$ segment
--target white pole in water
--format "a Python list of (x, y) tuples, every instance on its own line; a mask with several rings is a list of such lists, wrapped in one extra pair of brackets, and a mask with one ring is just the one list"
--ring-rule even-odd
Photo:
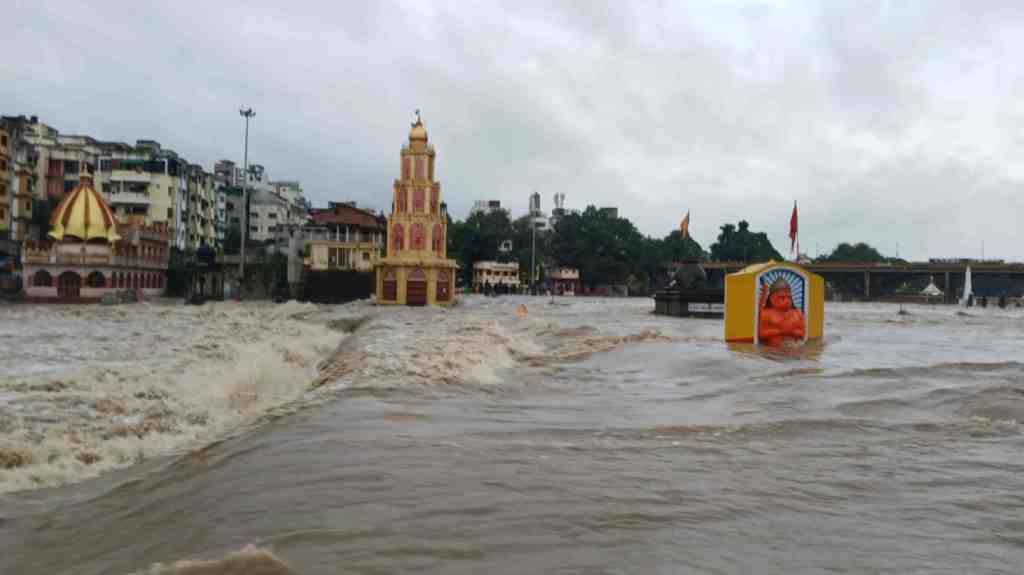
[(245, 118), (244, 154), (243, 163), (242, 214), (241, 237), (240, 266), (239, 300), (242, 296), (242, 287), (244, 284), (245, 263), (247, 230), (248, 226), (248, 204), (247, 199), (248, 179), (247, 164), (249, 120), (255, 116), (255, 114), (251, 107), (239, 110), (240, 115)]

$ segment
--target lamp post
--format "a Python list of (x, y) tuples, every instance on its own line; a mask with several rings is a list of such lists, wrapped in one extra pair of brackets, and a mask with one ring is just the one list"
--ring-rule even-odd
[(241, 299), (244, 283), (246, 243), (248, 224), (248, 199), (247, 195), (248, 183), (248, 168), (247, 164), (248, 146), (248, 139), (249, 121), (256, 115), (251, 107), (239, 110), (240, 115), (245, 118), (243, 170), (242, 207), (243, 210), (241, 232), (241, 240), (239, 294), (239, 299)]
[(536, 234), (536, 227), (534, 205), (534, 198), (536, 193), (535, 191), (530, 200), (529, 220), (531, 228), (531, 267), (530, 272), (529, 287), (531, 295), (536, 295), (535, 287), (536, 275), (535, 256)]

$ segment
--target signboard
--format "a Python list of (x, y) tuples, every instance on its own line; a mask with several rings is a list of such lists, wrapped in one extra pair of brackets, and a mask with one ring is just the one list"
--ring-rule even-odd
[(697, 303), (691, 302), (686, 305), (689, 313), (720, 313), (724, 314), (725, 308), (724, 303)]

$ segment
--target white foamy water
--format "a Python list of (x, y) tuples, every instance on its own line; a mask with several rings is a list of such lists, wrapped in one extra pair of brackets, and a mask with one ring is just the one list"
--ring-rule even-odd
[(335, 349), (344, 336), (341, 332), (305, 319), (317, 312), (316, 306), (291, 302), (278, 306), (225, 302), (196, 307), (165, 303), (116, 306), (0, 306), (0, 340), (8, 352), (0, 361), (0, 492), (62, 485), (210, 440), (266, 409), (300, 398), (317, 373), (317, 363)]

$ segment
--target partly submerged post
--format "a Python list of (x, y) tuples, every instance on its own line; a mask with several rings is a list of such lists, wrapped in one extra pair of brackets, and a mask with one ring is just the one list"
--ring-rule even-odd
[(810, 339), (819, 339), (823, 336), (824, 320), (824, 281), (822, 277), (807, 271), (798, 265), (786, 262), (769, 262), (749, 266), (726, 277), (725, 288), (725, 338), (727, 342), (761, 343), (771, 345), (780, 345), (788, 341), (802, 343)]

